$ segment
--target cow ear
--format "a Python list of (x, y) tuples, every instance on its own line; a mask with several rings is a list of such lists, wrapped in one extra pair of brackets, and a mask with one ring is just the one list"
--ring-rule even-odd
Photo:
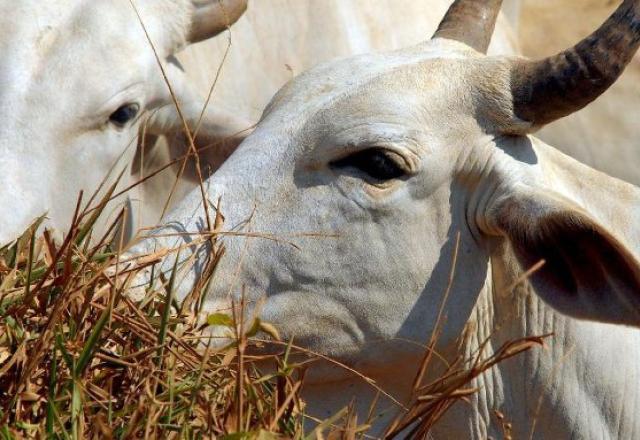
[(576, 318), (636, 326), (640, 326), (640, 262), (623, 243), (582, 209), (561, 195), (521, 188), (496, 203), (489, 212), (489, 221), (502, 234), (508, 238), (514, 253), (523, 269), (527, 269), (544, 259), (544, 265), (530, 276), (529, 281), (538, 295), (547, 303), (562, 313)]
[(238, 20), (246, 10), (247, 6), (248, 0), (191, 0), (193, 7), (191, 26), (186, 40), (190, 43), (194, 43), (208, 39), (213, 37), (226, 29)]
[(163, 85), (163, 94), (162, 101), (167, 102), (167, 104), (151, 112), (144, 128), (145, 133), (153, 135), (169, 135), (185, 132), (185, 123), (191, 132), (197, 131), (197, 137), (212, 144), (228, 140), (232, 143), (240, 143), (251, 131), (253, 124), (246, 119), (209, 101), (206, 96), (202, 96), (193, 86), (185, 74), (178, 60), (171, 56), (165, 67), (166, 76), (170, 84), (173, 95), (169, 96), (167, 88)]

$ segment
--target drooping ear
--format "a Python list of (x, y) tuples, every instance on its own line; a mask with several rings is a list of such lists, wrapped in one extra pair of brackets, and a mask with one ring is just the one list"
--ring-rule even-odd
[(640, 263), (630, 250), (615, 236), (615, 232), (606, 229), (582, 209), (561, 195), (519, 186), (493, 205), (488, 212), (489, 223), (509, 240), (514, 253), (523, 269), (528, 269), (541, 260), (545, 261), (543, 267), (532, 274), (529, 280), (537, 294), (547, 303), (562, 313), (577, 318), (613, 323), (640, 326)]
[(217, 102), (213, 102), (193, 87), (193, 86), (177, 59), (170, 57), (165, 67), (165, 71), (168, 81), (171, 86), (171, 95), (164, 82), (161, 86), (164, 94), (159, 101), (165, 103), (165, 105), (151, 112), (144, 128), (145, 132), (152, 135), (169, 135), (185, 132), (185, 122), (191, 132), (197, 131), (197, 138), (214, 143), (227, 140), (234, 143), (238, 143), (250, 133), (253, 124), (246, 119), (220, 106)]
[(188, 43), (194, 43), (208, 39), (218, 34), (226, 29), (238, 20), (246, 10), (247, 6), (248, 0), (191, 0), (193, 8), (191, 27), (187, 37)]
[[(177, 158), (189, 153), (190, 145), (186, 132), (185, 123), (199, 153), (202, 170), (215, 171), (251, 132), (253, 125), (250, 121), (222, 107), (216, 102), (210, 102), (194, 89), (177, 62), (170, 60), (165, 69), (168, 80), (172, 87), (173, 95), (169, 97), (169, 93), (160, 100), (164, 105), (151, 111), (147, 120), (142, 126), (141, 132), (147, 136), (139, 144), (137, 158), (149, 156), (141, 151), (141, 148), (149, 152), (156, 144), (155, 140), (160, 136), (166, 136), (171, 159)], [(139, 163), (133, 169), (139, 169)]]
[(196, 100), (192, 101), (182, 101), (179, 112), (174, 104), (170, 104), (154, 112), (150, 116), (145, 129), (146, 133), (154, 135), (169, 135), (181, 133), (186, 135), (185, 130), (185, 121), (192, 135), (201, 141), (213, 144), (227, 142), (240, 143), (252, 130), (252, 125), (249, 121), (213, 104), (205, 105), (203, 100)]

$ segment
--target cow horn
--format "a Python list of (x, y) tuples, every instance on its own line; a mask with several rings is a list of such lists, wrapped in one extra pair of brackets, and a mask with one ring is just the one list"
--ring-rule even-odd
[(432, 38), (443, 38), (455, 40), (464, 43), (482, 53), (486, 53), (495, 27), (496, 20), (502, 4), (502, 0), (456, 0), (450, 7)]
[(594, 100), (611, 86), (620, 75), (635, 53), (640, 43), (640, 0), (625, 0), (600, 28), (573, 47), (552, 57), (537, 61), (517, 61), (511, 71), (511, 90), (513, 97), (514, 112), (517, 117), (531, 124), (534, 129), (579, 110)]
[(213, 37), (226, 29), (240, 18), (245, 11), (247, 7), (248, 0), (191, 0), (194, 9), (191, 26), (187, 40), (191, 43), (198, 42)]

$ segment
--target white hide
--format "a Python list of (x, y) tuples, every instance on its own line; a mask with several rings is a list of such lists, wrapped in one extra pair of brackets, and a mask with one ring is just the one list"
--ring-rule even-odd
[[(266, 299), (260, 315), (300, 345), (345, 362), (371, 378), (405, 404), (422, 352), (420, 346), (432, 333), (451, 270), (457, 233), (461, 237), (455, 276), (438, 350), (451, 355), (463, 334), (462, 351), (470, 356), (487, 337), (485, 357), (507, 340), (554, 332), (546, 350), (535, 350), (494, 368), (470, 385), (481, 389), (468, 403), (457, 403), (434, 433), (436, 438), (500, 438), (503, 429), (493, 410), (500, 410), (512, 424), (514, 438), (636, 438), (640, 432), (636, 411), (640, 370), (640, 331), (597, 321), (640, 325), (640, 275), (639, 252), (640, 191), (635, 187), (588, 168), (531, 136), (507, 137), (500, 135), (501, 127), (512, 123), (508, 82), (509, 59), (485, 57), (454, 41), (435, 40), (397, 52), (360, 56), (319, 66), (295, 78), (275, 95), (255, 130), (207, 182), (209, 200), (222, 199), (226, 230), (271, 234), (278, 239), (225, 237), (226, 252), (204, 306), (210, 313), (244, 288), (250, 302)], [(310, 414), (325, 418), (357, 397), (361, 421), (376, 390), (343, 370), (326, 365), (314, 367), (305, 388)], [(357, 169), (331, 166), (339, 159), (372, 147), (379, 148), (406, 174), (401, 178), (377, 183)], [(205, 224), (199, 191), (192, 191), (168, 217), (168, 226), (159, 232), (200, 232)], [(521, 284), (512, 292), (507, 289), (532, 262), (544, 256), (550, 263), (532, 282)], [(382, 398), (373, 431), (381, 429), (400, 409)], [(161, 237), (144, 241), (137, 250), (174, 246), (182, 240)], [(197, 268), (187, 273), (179, 291), (183, 297), (197, 274)], [(555, 261), (551, 247), (556, 246), (564, 260)], [(564, 289), (574, 283), (577, 293)]]
[[(247, 12), (231, 30), (231, 44), (227, 58), (223, 61), (229, 40), (221, 37), (189, 48), (178, 55), (189, 81), (200, 95), (206, 95), (222, 65), (213, 93), (210, 108), (231, 113), (235, 118), (215, 133), (199, 136), (199, 146), (210, 146), (220, 139), (251, 127), (259, 118), (264, 107), (274, 93), (293, 76), (322, 62), (337, 58), (366, 52), (392, 50), (418, 43), (433, 33), (450, 0), (378, 0), (373, 8), (368, 0), (259, 0), (251, 3)], [(541, 139), (594, 168), (637, 185), (640, 180), (632, 164), (640, 159), (636, 142), (640, 125), (635, 123), (633, 92), (636, 88), (638, 63), (634, 62), (609, 92), (584, 110), (545, 128), (538, 134)], [(598, 25), (618, 5), (606, 0), (561, 0), (505, 0), (489, 53), (500, 54), (517, 53), (520, 46), (526, 55), (535, 58), (546, 56), (572, 44)], [(157, 223), (175, 180), (177, 165), (172, 172), (165, 172), (144, 183), (135, 197), (140, 226)], [(136, 178), (151, 173), (185, 152), (185, 140), (181, 138), (172, 144), (172, 151), (147, 145), (145, 151), (146, 162), (135, 169)], [(214, 171), (229, 153), (229, 148), (208, 148), (201, 154), (205, 172)], [(197, 184), (193, 166), (188, 167), (172, 200), (178, 201)], [(558, 23), (558, 16), (574, 17), (569, 21)]]

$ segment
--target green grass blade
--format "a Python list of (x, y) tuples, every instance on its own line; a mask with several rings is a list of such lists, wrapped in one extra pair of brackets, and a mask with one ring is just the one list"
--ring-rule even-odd
[(159, 367), (162, 360), (164, 349), (164, 345), (166, 338), (168, 328), (170, 313), (173, 297), (175, 280), (180, 256), (180, 252), (178, 252), (176, 256), (174, 264), (167, 287), (167, 293), (165, 297), (164, 309), (162, 314), (158, 338), (159, 352)]
[(60, 434), (53, 436), (52, 438), (56, 439), (60, 437), (60, 435), (61, 434), (64, 439), (66, 440), (70, 440), (70, 438), (63, 423), (61, 419), (58, 411), (55, 405), (53, 406), (52, 407), (52, 412), (55, 420), (59, 427), (60, 428)]
[(53, 350), (51, 365), (47, 406), (46, 422), (45, 426), (47, 438), (54, 438), (55, 405), (56, 388), (57, 378), (56, 379), (57, 371), (57, 359), (56, 352), (57, 351)]
[(0, 439), (3, 440), (14, 440), (16, 439), (14, 435), (10, 432), (8, 427), (9, 426), (5, 425), (0, 428)]
[(103, 311), (85, 344), (76, 364), (75, 373), (76, 377), (80, 377), (91, 360), (98, 345), (99, 339), (103, 329), (108, 322), (111, 311), (109, 307)]
[(74, 372), (74, 363), (73, 359), (64, 346), (64, 342), (60, 333), (56, 333), (56, 346), (60, 351), (65, 362), (70, 372)]
[(82, 410), (82, 396), (79, 384), (75, 378), (72, 382), (72, 390), (71, 413), (72, 437), (75, 440), (79, 440), (79, 420)]
[(76, 237), (75, 241), (76, 245), (80, 246), (94, 226), (109, 202), (117, 187), (126, 169), (123, 169), (112, 185), (107, 191), (91, 215), (88, 221), (82, 225)]

